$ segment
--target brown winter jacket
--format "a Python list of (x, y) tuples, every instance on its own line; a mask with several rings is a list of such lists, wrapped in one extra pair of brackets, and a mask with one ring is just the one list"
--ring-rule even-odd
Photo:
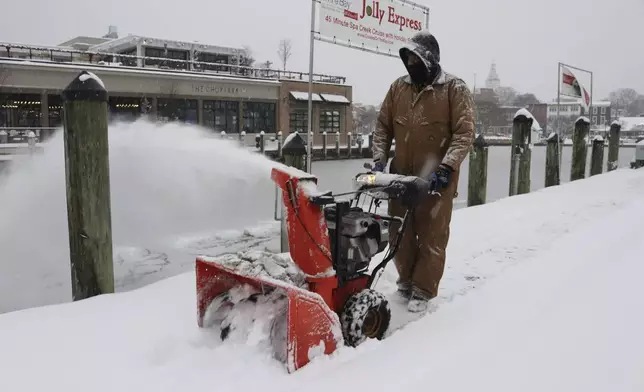
[(373, 136), (372, 150), (374, 158), (386, 164), (389, 157), (392, 140), (396, 140), (395, 155), (390, 171), (408, 175), (415, 175), (427, 178), (442, 162), (458, 172), (461, 164), (467, 155), (474, 139), (474, 113), (472, 96), (464, 81), (441, 70), (432, 84), (418, 92), (408, 75), (399, 78), (393, 82), (382, 105)]

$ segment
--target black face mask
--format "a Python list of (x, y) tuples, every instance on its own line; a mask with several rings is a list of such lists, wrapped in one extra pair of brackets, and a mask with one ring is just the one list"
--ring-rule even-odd
[(413, 83), (419, 85), (424, 86), (429, 83), (429, 79), (430, 73), (425, 64), (421, 62), (415, 62), (417, 63), (407, 65), (408, 72)]

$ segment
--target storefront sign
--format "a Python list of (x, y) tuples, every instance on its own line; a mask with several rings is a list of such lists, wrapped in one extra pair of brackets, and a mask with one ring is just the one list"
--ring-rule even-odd
[(192, 84), (192, 92), (196, 94), (206, 94), (236, 96), (243, 94), (247, 94), (247, 90), (245, 87), (225, 85), (209, 84)]

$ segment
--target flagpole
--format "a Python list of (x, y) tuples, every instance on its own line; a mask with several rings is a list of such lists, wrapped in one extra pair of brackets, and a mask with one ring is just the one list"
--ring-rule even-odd
[(557, 90), (557, 100), (556, 133), (558, 134), (557, 141), (557, 151), (559, 159), (559, 171), (558, 175), (561, 180), (561, 173), (562, 157), (563, 153), (562, 149), (560, 145), (560, 140), (565, 139), (563, 132), (560, 125), (560, 107), (561, 73), (561, 61), (558, 64), (558, 76), (557, 81), (558, 79)]
[[(591, 82), (590, 91), (590, 95), (589, 110), (590, 118), (592, 119), (593, 91), (593, 74), (592, 72), (588, 72), (590, 73)], [(597, 118), (599, 119), (599, 112)], [(599, 126), (599, 121), (598, 124)]]

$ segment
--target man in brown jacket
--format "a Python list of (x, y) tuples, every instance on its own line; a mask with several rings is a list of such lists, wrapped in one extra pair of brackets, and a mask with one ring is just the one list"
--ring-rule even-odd
[[(460, 167), (474, 141), (474, 116), (472, 96), (464, 81), (443, 71), (441, 67), (439, 46), (434, 36), (428, 32), (421, 32), (414, 36), (411, 43), (401, 48), (399, 53), (408, 73), (393, 82), (382, 105), (373, 136), (372, 148), (376, 170), (383, 171), (387, 163), (392, 142), (395, 138), (395, 156), (390, 166), (390, 172), (422, 177), (431, 181), (439, 194), (431, 195), (421, 204), (416, 207), (407, 227), (394, 261), (399, 275), (398, 284), (399, 293), (409, 299), (408, 310), (412, 312), (422, 312), (427, 309), (429, 300), (436, 297), (444, 269), (454, 199), (456, 195)], [(402, 216), (406, 209), (399, 201), (389, 201), (389, 215)], [(390, 235), (392, 239), (398, 227), (392, 224)]]

